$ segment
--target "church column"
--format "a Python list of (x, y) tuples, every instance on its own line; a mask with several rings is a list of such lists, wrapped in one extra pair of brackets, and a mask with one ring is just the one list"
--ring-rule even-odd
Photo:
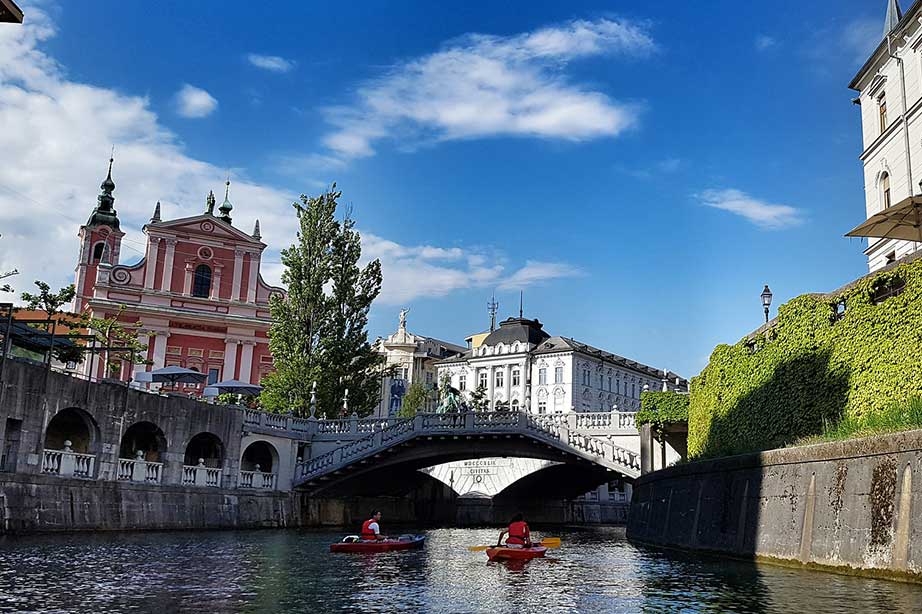
[(150, 236), (148, 240), (147, 252), (145, 260), (145, 268), (144, 287), (151, 290), (154, 286), (154, 282), (158, 256), (160, 237)]
[(249, 260), (250, 264), (248, 278), (247, 295), (246, 299), (248, 303), (256, 303), (257, 277), (260, 261), (260, 255), (257, 253), (251, 253)]
[(254, 351), (255, 343), (254, 341), (242, 341), (243, 346), (241, 354), (240, 367), (240, 374), (238, 378), (241, 381), (247, 383), (251, 383), (252, 360)]
[(164, 260), (164, 264), (161, 287), (160, 289), (166, 292), (170, 292), (171, 290), (172, 277), (175, 251), (177, 240), (175, 239), (166, 239), (166, 250)]
[(215, 262), (213, 269), (213, 276), (210, 297), (213, 300), (220, 300), (220, 291), (223, 267), (224, 266)]
[(243, 261), (244, 251), (237, 248), (234, 253), (235, 255), (232, 287), (230, 300), (235, 301), (240, 299)]
[(190, 261), (185, 264), (184, 278), (183, 291), (183, 295), (187, 296), (191, 296), (192, 288), (192, 283), (194, 272), (194, 263)]
[(225, 380), (235, 379), (236, 375), (236, 368), (237, 346), (239, 342), (237, 339), (226, 339), (226, 341), (222, 379)]

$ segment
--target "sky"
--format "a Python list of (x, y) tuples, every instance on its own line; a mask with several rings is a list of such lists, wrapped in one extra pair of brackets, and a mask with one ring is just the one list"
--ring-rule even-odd
[(882, 37), (885, 0), (734, 2), (385, 2), (44, 2), (22, 2), (24, 25), (0, 24), (0, 271), (19, 270), (9, 281), (20, 292), (38, 278), (60, 287), (73, 281), (78, 229), (93, 209), (113, 145), (116, 206), (124, 232), (122, 262), (136, 262), (144, 252), (143, 226), (160, 200), (164, 220), (201, 213), (209, 189), (220, 196), (229, 174), (235, 225), (249, 232), (258, 217), (264, 242), (263, 277), (275, 284), (280, 280), (279, 250), (293, 242), (296, 224), (290, 205), (300, 194), (317, 195), (335, 181), (362, 232), (364, 257), (381, 259), (385, 283), (368, 322), (372, 338), (396, 330), (399, 308), (408, 307), (410, 331), (455, 342), (489, 327), (488, 302), (495, 292), (500, 318), (517, 315), (521, 292), (526, 316), (540, 319), (550, 334), (566, 336), (689, 378), (703, 369), (715, 344), (735, 342), (762, 323), (761, 290), (769, 283), (776, 307), (799, 294), (832, 290), (867, 272), (863, 241), (842, 236), (865, 218), (859, 113), (847, 84)]

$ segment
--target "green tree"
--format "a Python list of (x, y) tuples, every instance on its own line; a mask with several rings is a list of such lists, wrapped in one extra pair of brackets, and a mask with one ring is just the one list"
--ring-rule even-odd
[(400, 410), (398, 416), (404, 418), (410, 418), (416, 415), (420, 410), (425, 408), (426, 404), (432, 397), (432, 391), (424, 385), (420, 383), (412, 383), (403, 398)]
[[(104, 318), (92, 318), (87, 311), (81, 314), (76, 324), (95, 337), (96, 345), (112, 349), (103, 351), (100, 355), (105, 365), (105, 372), (107, 376), (117, 376), (123, 361), (129, 362), (134, 365), (151, 364), (147, 358), (148, 344), (138, 340), (141, 325), (141, 321), (131, 322), (126, 322), (122, 320), (126, 305), (120, 305), (116, 313)], [(79, 334), (78, 330), (72, 328), (70, 334), (74, 335)]]
[(484, 386), (480, 385), (471, 394), (469, 406), (474, 411), (487, 411), (489, 407), (489, 402), (487, 398), (487, 392)]
[[(378, 402), (381, 380), (380, 369), (385, 357), (375, 350), (368, 339), (367, 324), (370, 307), (381, 290), (382, 276), (380, 260), (375, 260), (362, 267), (358, 266), (361, 255), (361, 242), (359, 233), (354, 229), (355, 223), (348, 208), (342, 220), (336, 225), (331, 246), (329, 293), (326, 314), (320, 329), (320, 345), (325, 370), (318, 384), (318, 402), (327, 407), (337, 407), (348, 389), (349, 410), (363, 416), (370, 413)], [(334, 202), (342, 193), (334, 192), (329, 195)]]
[(49, 318), (57, 314), (62, 312), (62, 307), (68, 304), (74, 299), (75, 293), (75, 286), (72, 284), (61, 289), (56, 292), (52, 292), (49, 284), (37, 279), (34, 283), (39, 289), (39, 294), (32, 294), (28, 292), (22, 292), (21, 299), (25, 302), (28, 309), (45, 311)]
[(331, 260), (332, 242), (336, 232), (335, 212), (339, 193), (332, 190), (318, 197), (309, 197), (302, 194), (299, 203), (293, 203), (299, 227), (295, 244), (281, 251), (281, 261), (284, 266), (282, 281), (287, 288), (285, 297), (275, 296), (270, 300), (270, 311), (273, 322), (269, 332), (270, 347), (273, 357), (275, 370), (262, 379), (261, 406), (268, 411), (283, 413), (290, 409), (297, 415), (308, 415), (312, 382), (319, 382), (324, 378), (320, 344), (320, 335), (327, 312), (327, 298), (324, 293), (324, 286), (331, 277)]

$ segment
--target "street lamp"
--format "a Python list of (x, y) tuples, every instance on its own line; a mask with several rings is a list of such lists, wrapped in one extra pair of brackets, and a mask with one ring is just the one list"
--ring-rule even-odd
[(769, 319), (769, 311), (772, 299), (772, 293), (768, 285), (766, 284), (761, 295), (761, 300), (763, 305), (765, 318), (765, 322), (768, 323)]

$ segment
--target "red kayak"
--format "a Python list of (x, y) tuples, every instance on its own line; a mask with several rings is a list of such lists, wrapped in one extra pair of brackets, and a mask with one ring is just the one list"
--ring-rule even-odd
[(330, 545), (330, 552), (372, 553), (415, 549), (423, 546), (426, 537), (422, 535), (402, 535), (398, 538), (373, 541), (369, 540), (362, 540), (357, 536), (347, 536), (341, 542), (335, 543)]
[(501, 547), (493, 547), (486, 550), (487, 555), (490, 561), (499, 560), (526, 560), (536, 558), (544, 557), (547, 550), (545, 546), (533, 546), (529, 548), (500, 546)]

